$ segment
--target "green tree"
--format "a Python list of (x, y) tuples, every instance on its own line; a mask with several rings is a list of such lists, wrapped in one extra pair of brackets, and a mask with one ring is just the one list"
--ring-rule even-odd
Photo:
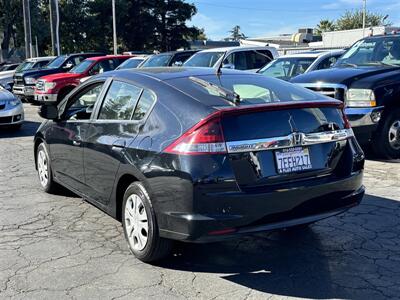
[(244, 39), (246, 38), (245, 34), (241, 32), (241, 27), (238, 25), (235, 26), (231, 29), (233, 30), (228, 31), (232, 34), (226, 39), (228, 40), (235, 41), (239, 41), (240, 39)]
[[(346, 30), (362, 28), (363, 24), (363, 10), (356, 10), (354, 11), (346, 11), (336, 22), (336, 26), (337, 30)], [(384, 19), (384, 15), (376, 13), (368, 12), (366, 14), (366, 27), (377, 26), (390, 25), (390, 23), (385, 23)]]
[(324, 20), (321, 20), (317, 26), (316, 25), (315, 31), (317, 35), (321, 35), (324, 32), (333, 31), (335, 30), (335, 26), (334, 21), (331, 21), (327, 19), (322, 19)]

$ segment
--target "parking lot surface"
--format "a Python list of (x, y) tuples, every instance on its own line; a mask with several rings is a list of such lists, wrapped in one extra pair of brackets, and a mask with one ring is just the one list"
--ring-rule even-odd
[(309, 298), (376, 299), (399, 298), (400, 292), (400, 164), (396, 162), (384, 162), (368, 160), (366, 164), (365, 183), (368, 192), (361, 205), (342, 215), (322, 221), (302, 231), (282, 231), (257, 235), (223, 243), (198, 245), (194, 244), (178, 244), (173, 255), (158, 265), (143, 264), (131, 255), (125, 242), (121, 224), (73, 194), (50, 195), (43, 193), (40, 189), (34, 166), (32, 136), (41, 122), (36, 113), (37, 107), (25, 104), (26, 122), (21, 131), (0, 131), (0, 299), (183, 299), (190, 298), (213, 299), (270, 299)]

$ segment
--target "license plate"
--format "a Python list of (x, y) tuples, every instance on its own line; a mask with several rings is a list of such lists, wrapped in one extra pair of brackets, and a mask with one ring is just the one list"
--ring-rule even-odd
[(308, 148), (300, 147), (294, 147), (275, 151), (276, 160), (277, 164), (277, 170), (279, 174), (292, 173), (312, 169), (312, 167), (309, 150)]

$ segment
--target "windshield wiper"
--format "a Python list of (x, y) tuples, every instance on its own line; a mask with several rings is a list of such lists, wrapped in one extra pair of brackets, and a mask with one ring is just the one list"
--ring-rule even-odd
[(234, 92), (224, 88), (212, 83), (196, 77), (190, 76), (189, 79), (203, 87), (218, 94), (218, 96), (234, 104), (235, 105), (239, 105), (241, 100), (240, 95)]
[(358, 66), (355, 64), (347, 62), (343, 62), (339, 64), (342, 65), (343, 65), (357, 68)]

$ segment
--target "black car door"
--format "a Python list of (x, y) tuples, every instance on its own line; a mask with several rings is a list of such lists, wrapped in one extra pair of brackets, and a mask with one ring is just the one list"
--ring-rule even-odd
[(65, 107), (60, 121), (55, 124), (47, 134), (47, 141), (49, 146), (52, 168), (55, 178), (70, 187), (82, 193), (86, 193), (83, 159), (84, 142), (90, 125), (90, 119), (94, 104), (101, 93), (105, 81), (100, 81), (95, 83), (83, 86), (61, 104)]
[(140, 123), (133, 120), (133, 116), (138, 99), (143, 92), (143, 89), (130, 83), (114, 80), (109, 87), (102, 104), (97, 106), (96, 119), (92, 120), (89, 130), (86, 136), (86, 140), (84, 152), (85, 180), (87, 186), (93, 199), (103, 204), (107, 203), (110, 197), (114, 184), (116, 175), (121, 162), (125, 160), (125, 147), (129, 145), (136, 137), (138, 133)]

